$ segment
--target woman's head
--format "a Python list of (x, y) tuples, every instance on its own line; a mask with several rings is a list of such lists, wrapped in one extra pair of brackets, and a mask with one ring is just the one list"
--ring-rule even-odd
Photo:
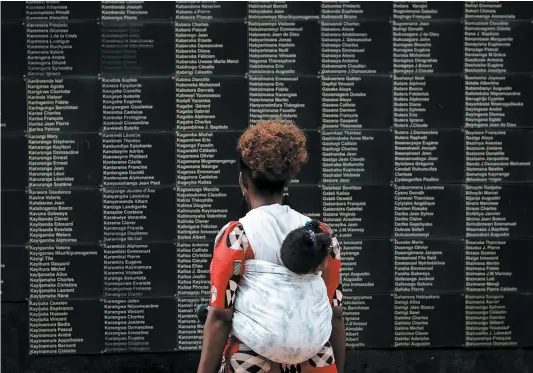
[(331, 235), (327, 232), (323, 232), (320, 228), (320, 224), (317, 220), (312, 220), (303, 227), (295, 229), (289, 233), (282, 244), (280, 254), (282, 262), (287, 269), (298, 274), (303, 274), (312, 273), (321, 270), (325, 267), (326, 260), (331, 251), (332, 239)]
[(272, 119), (259, 122), (245, 131), (241, 136), (238, 142), (237, 149), (239, 153), (241, 173), (239, 179), (239, 183), (246, 198), (253, 196), (265, 197), (269, 198), (277, 196), (281, 197), (285, 186), (298, 174), (302, 165), (307, 161), (306, 138), (305, 134), (291, 122), (278, 119)]

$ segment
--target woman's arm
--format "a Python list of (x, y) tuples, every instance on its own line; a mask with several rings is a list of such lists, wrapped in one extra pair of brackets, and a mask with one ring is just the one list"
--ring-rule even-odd
[(197, 373), (214, 373), (218, 367), (231, 330), (231, 325), (233, 314), (233, 309), (223, 309), (211, 308), (208, 313), (207, 321), (204, 327), (202, 350), (201, 357)]
[(346, 337), (342, 306), (332, 307), (333, 311), (332, 322), (332, 331), (331, 335), (330, 342), (332, 346), (335, 358), (338, 373), (343, 373), (344, 369), (346, 349)]
[(231, 330), (233, 313), (233, 308), (238, 286), (243, 270), (243, 265), (245, 260), (253, 257), (253, 252), (249, 246), (248, 239), (239, 222), (232, 222), (221, 230), (216, 239), (210, 269), (211, 287), (208, 316), (204, 327), (202, 351), (197, 373), (213, 373), (217, 370)]
[(334, 354), (338, 373), (343, 373), (344, 369), (346, 349), (346, 336), (342, 305), (342, 298), (341, 261), (340, 246), (337, 239), (326, 225), (322, 223), (321, 227), (323, 231), (328, 231), (333, 235), (332, 240), (332, 249), (330, 257), (328, 259), (326, 268), (322, 271), (322, 276), (327, 288), (328, 295), (332, 308), (333, 313), (332, 320), (332, 331), (330, 339)]

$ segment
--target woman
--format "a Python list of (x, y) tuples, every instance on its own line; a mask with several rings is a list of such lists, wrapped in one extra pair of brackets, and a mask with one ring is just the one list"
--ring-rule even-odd
[[(316, 355), (298, 365), (277, 364), (255, 352), (231, 334), (235, 300), (246, 260), (258, 260), (283, 266), (280, 252), (283, 241), (290, 232), (305, 225), (311, 219), (282, 204), (284, 188), (299, 172), (302, 165), (307, 161), (306, 140), (304, 133), (291, 123), (278, 120), (260, 122), (246, 130), (240, 138), (237, 147), (240, 154), (240, 166), (239, 183), (243, 196), (251, 209), (244, 218), (228, 223), (220, 232), (215, 240), (214, 252), (211, 264), (211, 287), (210, 308), (205, 325), (202, 351), (198, 373), (212, 373), (216, 371), (222, 354), (222, 365), (219, 372), (282, 373), (288, 372), (317, 373), (343, 373), (345, 349), (345, 333), (341, 302), (342, 298), (340, 279), (340, 252), (336, 238), (332, 235), (331, 252), (323, 268), (322, 277), (327, 289), (327, 296), (332, 307), (331, 332), (329, 340)], [(331, 234), (330, 228), (320, 223), (320, 231)]]

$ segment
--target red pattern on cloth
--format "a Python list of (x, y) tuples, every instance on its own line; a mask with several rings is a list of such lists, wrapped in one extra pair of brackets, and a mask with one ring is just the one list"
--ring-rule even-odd
[(337, 373), (337, 370), (333, 353), (333, 349), (328, 341), (324, 347), (315, 357), (301, 364), (293, 365), (287, 365), (272, 362), (257, 354), (239, 341), (236, 337), (231, 336), (225, 348), (221, 366), (218, 373)]

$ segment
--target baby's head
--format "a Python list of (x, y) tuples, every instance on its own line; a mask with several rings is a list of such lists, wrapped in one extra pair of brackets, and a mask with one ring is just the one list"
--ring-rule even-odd
[(320, 229), (320, 222), (313, 220), (305, 225), (290, 232), (283, 242), (280, 253), (282, 261), (286, 268), (295, 273), (300, 274), (304, 274), (315, 273), (324, 269), (326, 265), (326, 260), (331, 251), (332, 238), (330, 234)]

